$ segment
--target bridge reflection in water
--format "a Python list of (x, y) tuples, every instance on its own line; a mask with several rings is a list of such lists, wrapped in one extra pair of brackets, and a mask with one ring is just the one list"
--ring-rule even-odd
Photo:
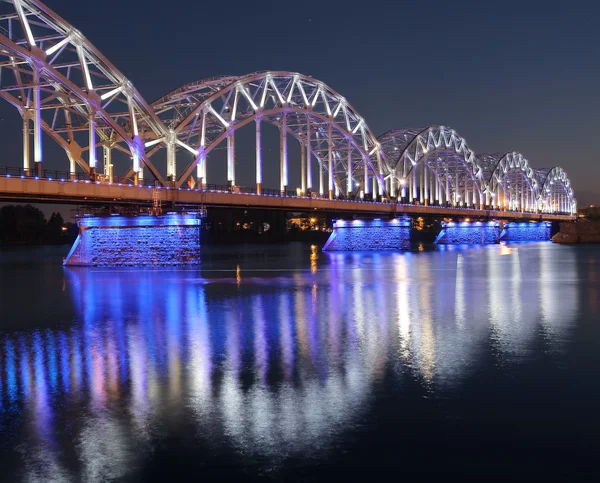
[(70, 457), (78, 460), (85, 478), (118, 478), (135, 469), (160, 441), (184, 421), (190, 421), (186, 436), (216, 451), (233, 447), (239, 454), (268, 457), (274, 463), (292, 454), (321, 456), (340, 433), (364, 419), (385, 376), (392, 376), (400, 388), (411, 377), (433, 392), (458, 384), (477, 369), (480, 354), (490, 344), (497, 350), (499, 363), (525, 358), (534, 338), (540, 332), (546, 349), (558, 352), (577, 309), (577, 290), (565, 281), (576, 277), (572, 250), (553, 257), (550, 245), (539, 244), (462, 249), (450, 246), (431, 254), (331, 254), (307, 257), (305, 269), (279, 273), (238, 270), (228, 272), (64, 269), (64, 290), (70, 295), (77, 314), (74, 324), (0, 335), (0, 435), (9, 442), (23, 432), (29, 435), (19, 447), (29, 476), (69, 475), (73, 467)]

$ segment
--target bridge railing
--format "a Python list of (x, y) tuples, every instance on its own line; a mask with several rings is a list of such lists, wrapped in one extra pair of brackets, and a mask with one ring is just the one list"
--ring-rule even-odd
[[(211, 191), (224, 192), (228, 192), (244, 194), (257, 194), (257, 190), (256, 187), (232, 186), (227, 185), (209, 184), (202, 184), (202, 190)], [(261, 193), (262, 195), (275, 196), (281, 196), (285, 193), (276, 189), (262, 188)], [(298, 196), (296, 191), (287, 190), (287, 197)]]
[[(45, 169), (39, 174), (36, 169), (19, 167), (4, 166), (0, 166), (0, 177), (15, 177), (37, 179), (41, 179), (53, 181), (80, 181), (84, 182), (89, 181), (91, 182), (91, 178), (89, 174), (85, 173), (56, 170)], [(116, 184), (132, 183), (131, 178), (119, 177), (114, 176), (112, 182)], [(104, 174), (96, 174), (96, 179), (101, 182), (107, 180)]]
[[(90, 175), (86, 173), (76, 173), (65, 171), (44, 169), (40, 174), (34, 169), (27, 169), (22, 167), (0, 166), (0, 177), (15, 178), (44, 179), (44, 180), (65, 182), (69, 181), (91, 183)], [(475, 205), (467, 206), (453, 206), (447, 203), (442, 204), (436, 203), (428, 205), (420, 203), (410, 203), (392, 199), (374, 199), (356, 200), (341, 196), (334, 199), (338, 201), (359, 202), (373, 202), (383, 204), (390, 204), (400, 207), (441, 208), (448, 210), (462, 210), (483, 211)], [(216, 184), (205, 184), (196, 186), (192, 190), (201, 191), (248, 194), (258, 195), (256, 187), (235, 186)], [(316, 193), (306, 194), (299, 194), (295, 191), (289, 190), (285, 193), (277, 189), (261, 188), (261, 196), (268, 196), (279, 197), (286, 196), (292, 198), (307, 198), (328, 199), (327, 195), (322, 196)], [(485, 206), (482, 210), (499, 213), (506, 212), (540, 214), (542, 211), (523, 212), (519, 210), (500, 210), (491, 206)], [(111, 184), (128, 185), (133, 186), (133, 180), (129, 178), (113, 176)], [(104, 174), (95, 174), (95, 183), (107, 183), (108, 181)], [(547, 215), (569, 215), (569, 213), (560, 213), (543, 213)]]

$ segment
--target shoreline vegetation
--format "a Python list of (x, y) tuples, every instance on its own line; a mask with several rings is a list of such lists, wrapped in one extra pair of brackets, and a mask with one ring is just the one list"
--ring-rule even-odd
[(75, 223), (65, 222), (60, 213), (52, 213), (47, 221), (42, 211), (31, 205), (7, 205), (0, 208), (0, 246), (6, 247), (15, 246), (61, 245), (72, 243), (77, 235), (77, 227)]

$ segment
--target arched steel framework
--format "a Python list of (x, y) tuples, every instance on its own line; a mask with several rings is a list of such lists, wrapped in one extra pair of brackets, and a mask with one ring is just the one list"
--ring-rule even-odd
[[(235, 131), (253, 121), (256, 128), (256, 151), (255, 160), (257, 189), (260, 193), (262, 181), (261, 122), (267, 122), (278, 127), (280, 131), (280, 190), (286, 191), (289, 183), (288, 134), (296, 139), (301, 146), (301, 191), (313, 190), (312, 158), (319, 163), (319, 194), (329, 193), (329, 197), (352, 194), (359, 185), (367, 195), (371, 189), (369, 180), (374, 180), (373, 187), (379, 194), (383, 194), (383, 162), (380, 156), (377, 141), (363, 119), (343, 97), (320, 81), (297, 73), (285, 72), (262, 72), (240, 77), (220, 77), (185, 85), (151, 104), (168, 130), (167, 135), (145, 143), (151, 158), (160, 148), (167, 147), (168, 178), (179, 188), (196, 171), (199, 180), (205, 182), (208, 154), (222, 143), (227, 143), (228, 170), (227, 175), (229, 185), (236, 186)], [(177, 151), (192, 152), (193, 159), (178, 177), (177, 168)]]
[(474, 153), (469, 149), (465, 140), (452, 129), (444, 126), (433, 126), (423, 129), (410, 129), (390, 131), (378, 138), (386, 161), (387, 172), (385, 178), (390, 196), (395, 197), (400, 193), (401, 198), (426, 204), (450, 204), (454, 206), (479, 206), (482, 202), (483, 187), (481, 180), (481, 171)]
[(477, 160), (483, 171), (483, 179), (485, 183), (485, 204), (494, 208), (521, 211), (537, 211), (539, 207), (539, 189), (538, 182), (534, 175), (534, 171), (530, 166), (528, 161), (522, 154), (515, 152), (507, 153), (486, 153), (477, 155)]
[[(123, 153), (128, 165), (121, 168), (136, 184), (142, 182), (145, 167), (162, 186), (181, 187), (195, 173), (201, 185), (206, 184), (208, 155), (221, 144), (227, 145), (227, 180), (233, 188), (236, 184), (235, 132), (253, 122), (256, 130), (256, 149), (254, 159), (257, 192), (261, 193), (263, 172), (261, 124), (266, 122), (276, 126), (280, 133), (280, 191), (287, 193), (290, 169), (288, 138), (293, 137), (300, 145), (300, 161), (290, 167), (301, 171), (301, 193), (333, 197), (384, 196), (426, 204), (444, 204), (517, 210), (575, 213), (576, 202), (570, 181), (561, 167), (534, 170), (520, 153), (474, 155), (464, 139), (453, 130), (443, 126), (390, 131), (377, 139), (362, 118), (346, 99), (321, 81), (294, 72), (260, 72), (242, 76), (215, 77), (186, 85), (149, 104), (125, 77), (78, 31), (39, 0), (0, 0), (0, 97), (17, 108), (23, 119), (23, 169), (28, 176), (41, 173), (43, 165), (43, 131), (66, 151), (70, 174), (82, 169), (95, 182), (113, 182), (113, 151)], [(166, 180), (153, 159), (161, 149), (166, 149)], [(313, 179), (312, 164), (318, 166), (317, 182)]]
[(556, 167), (547, 170), (538, 170), (538, 179), (542, 180), (540, 187), (540, 210), (547, 213), (576, 213), (577, 205), (574, 192), (571, 186), (570, 180), (562, 168)]
[[(38, 172), (43, 164), (42, 130), (46, 131), (65, 150), (70, 161), (70, 171), (74, 172), (76, 163), (94, 178), (98, 161), (97, 147), (103, 147), (105, 169), (110, 176), (112, 148), (122, 151), (131, 156), (133, 172), (142, 177), (144, 164), (160, 182), (164, 181), (159, 172), (146, 157), (143, 148), (143, 137), (164, 135), (164, 127), (154, 112), (132, 85), (83, 35), (41, 2), (34, 0), (12, 0), (1, 4), (4, 11), (0, 18), (0, 65), (2, 76), (0, 95), (18, 109), (23, 118), (23, 168), (33, 169), (30, 151), (30, 135), (33, 130), (33, 161)], [(149, 132), (142, 133), (139, 127), (142, 123)]]

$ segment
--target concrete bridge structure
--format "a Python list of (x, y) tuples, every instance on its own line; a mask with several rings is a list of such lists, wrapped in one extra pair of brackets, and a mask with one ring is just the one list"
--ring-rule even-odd
[(113, 183), (85, 180), (38, 179), (0, 176), (0, 200), (11, 201), (44, 202), (52, 202), (82, 205), (135, 205), (151, 207), (158, 194), (161, 203), (171, 206), (179, 205), (205, 207), (228, 207), (308, 212), (351, 213), (357, 216), (381, 216), (391, 218), (406, 215), (457, 218), (465, 217), (514, 220), (524, 219), (542, 221), (567, 221), (575, 219), (573, 215), (556, 213), (538, 213), (484, 209), (477, 207), (429, 206), (417, 204), (406, 204), (298, 196), (287, 196), (238, 192), (221, 189), (158, 188), (119, 183)]

